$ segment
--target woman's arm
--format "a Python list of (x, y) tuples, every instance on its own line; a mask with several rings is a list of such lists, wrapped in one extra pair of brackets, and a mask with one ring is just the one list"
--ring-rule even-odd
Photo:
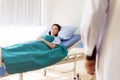
[(57, 45), (49, 42), (43, 38), (38, 37), (37, 39), (38, 41), (42, 41), (46, 43), (44, 44), (47, 44), (51, 49), (52, 47), (52, 49), (56, 47)]

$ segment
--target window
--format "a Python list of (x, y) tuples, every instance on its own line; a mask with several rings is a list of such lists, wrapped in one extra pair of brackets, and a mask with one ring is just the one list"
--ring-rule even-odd
[(41, 25), (41, 19), (44, 17), (41, 17), (42, 9), (42, 0), (0, 0), (0, 43), (4, 44), (5, 46), (6, 44), (9, 45), (15, 43), (26, 41), (33, 39), (35, 39), (40, 33), (41, 32), (43, 31), (43, 27)]
[(40, 25), (41, 23), (40, 24), (41, 18), (41, 0), (1, 0), (0, 11), (0, 18), (1, 16), (0, 20), (0, 24), (3, 25), (9, 25), (16, 26), (14, 25), (23, 26), (29, 26)]

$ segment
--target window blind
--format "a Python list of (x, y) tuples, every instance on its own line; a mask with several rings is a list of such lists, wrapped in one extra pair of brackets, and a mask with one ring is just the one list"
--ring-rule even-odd
[(19, 26), (37, 26), (41, 25), (41, 6), (42, 8), (41, 4), (42, 4), (41, 0), (0, 0), (0, 25)]

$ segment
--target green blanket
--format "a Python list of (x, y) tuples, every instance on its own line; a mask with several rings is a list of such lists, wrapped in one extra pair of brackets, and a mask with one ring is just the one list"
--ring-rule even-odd
[(63, 46), (57, 46), (56, 48), (52, 49), (51, 49), (42, 41), (29, 41), (24, 43), (18, 44), (17, 44), (10, 46), (2, 48), (2, 57), (6, 67), (7, 72), (10, 74), (19, 73), (23, 72), (30, 71), (42, 68), (49, 66), (58, 62), (62, 59), (66, 57), (68, 52), (66, 48)]

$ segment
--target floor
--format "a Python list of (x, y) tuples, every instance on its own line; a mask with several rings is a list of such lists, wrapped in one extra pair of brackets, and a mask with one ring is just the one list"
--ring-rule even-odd
[[(42, 69), (34, 71), (27, 72), (23, 74), (23, 80), (75, 80), (74, 77), (75, 75), (73, 71), (73, 67), (74, 63), (73, 62), (71, 63), (64, 64), (48, 67), (46, 68), (46, 76), (44, 76), (44, 71), (45, 69)], [(81, 61), (79, 61), (75, 64), (77, 65), (76, 70), (80, 77), (80, 80), (92, 80), (96, 80), (94, 75), (93, 79), (90, 78), (93, 77), (87, 74), (85, 69), (84, 66), (84, 60)], [(15, 75), (8, 76), (6, 77), (0, 78), (0, 80), (19, 80), (19, 74), (15, 74)], [(75, 48), (74, 50), (76, 51)]]
[[(44, 75), (44, 69), (33, 71), (24, 73), (23, 76), (24, 77), (23, 80), (74, 80), (74, 72), (72, 71), (73, 67), (72, 69), (73, 63), (70, 63), (62, 65), (53, 66), (46, 68), (46, 72), (47, 72), (45, 77)], [(81, 80), (90, 80), (91, 76), (87, 74), (86, 73), (85, 69), (84, 68), (84, 61), (78, 61), (77, 64), (77, 73), (79, 73), (80, 77)], [(0, 80), (19, 80), (19, 74), (14, 74), (16, 75), (13, 75), (1, 78)], [(92, 79), (95, 80), (95, 79), (96, 78)]]

